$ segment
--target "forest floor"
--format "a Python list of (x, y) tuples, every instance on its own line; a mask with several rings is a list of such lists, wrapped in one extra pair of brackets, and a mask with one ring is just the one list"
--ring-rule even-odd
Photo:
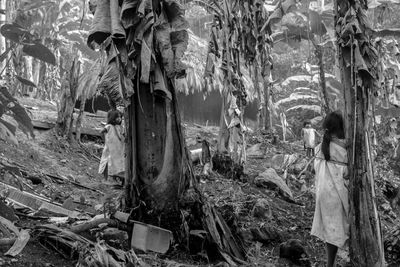
[[(269, 140), (260, 135), (253, 135), (248, 138), (249, 147), (255, 144), (261, 144), (260, 149), (264, 152), (262, 157), (249, 157), (245, 170), (245, 178), (238, 180), (231, 180), (214, 173), (211, 177), (199, 179), (200, 189), (220, 211), (230, 227), (243, 238), (250, 266), (295, 266), (279, 259), (279, 244), (290, 239), (297, 239), (301, 241), (309, 255), (312, 266), (325, 266), (325, 249), (323, 243), (310, 235), (314, 209), (313, 176), (308, 170), (300, 183), (297, 177), (308, 161), (300, 142), (271, 144)], [(55, 135), (53, 130), (35, 131), (36, 139), (29, 139), (21, 133), (18, 134), (19, 145), (15, 147), (0, 140), (0, 163), (5, 162), (42, 177), (42, 183), (33, 186), (29, 181), (23, 181), (22, 188), (31, 190), (61, 204), (70, 198), (77, 202), (84, 200), (86, 206), (81, 208), (92, 214), (102, 214), (96, 207), (103, 202), (106, 197), (116, 197), (121, 193), (121, 189), (115, 189), (97, 173), (102, 144), (99, 140), (89, 141), (82, 146), (72, 146)], [(15, 257), (3, 256), (9, 247), (0, 247), (0, 266), (75, 266), (77, 261), (44, 246), (33, 235), (24, 250)], [(294, 203), (286, 201), (277, 191), (255, 186), (254, 178), (270, 167), (274, 167), (281, 176), (287, 176), (286, 181), (293, 194)], [(151, 266), (192, 266), (199, 262), (206, 262), (205, 258), (199, 255), (189, 256), (174, 253), (160, 257), (154, 255), (142, 257), (153, 260)], [(185, 125), (186, 140), (189, 150), (202, 146), (196, 142), (196, 137), (200, 136), (212, 142), (216, 137), (218, 128), (195, 125)], [(24, 212), (17, 212), (21, 219), (14, 224), (22, 228), (31, 229), (36, 225), (49, 223), (45, 216), (26, 216)], [(265, 214), (255, 216), (253, 208), (260, 199), (266, 199)], [(284, 171), (280, 169), (286, 156), (295, 155), (296, 161)], [(2, 182), (16, 186), (21, 185), (21, 181), (16, 180), (2, 173)], [(349, 260), (347, 251), (339, 251), (339, 264), (344, 267)], [(197, 174), (201, 173), (201, 166), (194, 167)], [(64, 179), (50, 179), (51, 175)]]

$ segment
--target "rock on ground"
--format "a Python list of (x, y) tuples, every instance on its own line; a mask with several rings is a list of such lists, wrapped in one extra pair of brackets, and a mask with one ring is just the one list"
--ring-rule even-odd
[(259, 199), (258, 199), (255, 204), (252, 211), (252, 215), (257, 218), (270, 218), (272, 215), (271, 208), (270, 210), (269, 202), (267, 199), (263, 198)]
[(278, 189), (279, 193), (283, 195), (285, 197), (292, 199), (293, 195), (290, 189), (285, 182), (276, 172), (273, 168), (270, 168), (265, 171), (261, 173), (255, 178), (254, 183), (259, 187), (264, 187), (269, 189), (274, 190)]
[(301, 241), (296, 239), (290, 239), (280, 245), (280, 258), (284, 258), (289, 260), (292, 262), (301, 266), (311, 266), (311, 263), (307, 252)]
[(246, 150), (247, 157), (252, 158), (264, 158), (265, 154), (265, 153), (261, 147), (262, 145), (263, 144), (259, 143), (252, 146)]

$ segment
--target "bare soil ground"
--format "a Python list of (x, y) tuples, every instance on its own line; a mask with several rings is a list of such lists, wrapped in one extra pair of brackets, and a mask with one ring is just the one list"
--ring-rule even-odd
[[(277, 154), (288, 154), (299, 153), (301, 157), (305, 157), (300, 143), (271, 145), (267, 140), (257, 140), (264, 142), (268, 146), (266, 159), (249, 159), (246, 168), (246, 178), (241, 181), (233, 181), (216, 174), (207, 179), (200, 179), (200, 187), (203, 192), (219, 209), (230, 226), (244, 238), (250, 266), (294, 266), (279, 259), (279, 244), (289, 239), (298, 239), (303, 242), (308, 253), (313, 266), (325, 266), (325, 253), (324, 244), (310, 235), (314, 208), (313, 179), (311, 175), (307, 178), (307, 190), (302, 192), (296, 183), (288, 182), (297, 204), (287, 202), (275, 191), (256, 187), (253, 182), (255, 176), (270, 166), (270, 159)], [(94, 190), (78, 187), (70, 183), (62, 183), (49, 179), (44, 180), (42, 185), (32, 186), (35, 191), (60, 203), (71, 197), (76, 201), (83, 197), (88, 204), (94, 206), (102, 202), (105, 195), (117, 196), (120, 192), (110, 187), (97, 172), (98, 164), (98, 158), (101, 153), (101, 144), (99, 140), (86, 143), (84, 149), (79, 146), (71, 146), (64, 140), (56, 136), (53, 130), (48, 131), (36, 131), (36, 139), (28, 139), (21, 133), (17, 134), (20, 142), (18, 147), (10, 145), (0, 141), (0, 159), (8, 161), (34, 173), (44, 173), (64, 177), (68, 180), (77, 182)], [(33, 237), (24, 250), (15, 258), (6, 257), (2, 254), (9, 248), (0, 248), (0, 266), (75, 266), (77, 262), (67, 258), (53, 250), (43, 247)], [(196, 137), (200, 136), (211, 141), (216, 138), (218, 131), (216, 127), (200, 127), (196, 125), (184, 125), (187, 143), (190, 149), (201, 147), (196, 141)], [(193, 262), (207, 262), (205, 258), (200, 255), (190, 257), (174, 252), (161, 258), (151, 255), (142, 257), (149, 257), (153, 259), (153, 266), (174, 266), (172, 260), (183, 263), (178, 266), (193, 266)], [(265, 218), (255, 218), (252, 214), (252, 210), (255, 203), (260, 198), (268, 199), (270, 215)], [(253, 229), (267, 229), (274, 237), (268, 242), (260, 242), (246, 239), (246, 235)], [(21, 217), (18, 226), (29, 228), (34, 225), (47, 222)], [(339, 251), (339, 265), (344, 267), (348, 259), (348, 254), (344, 251)], [(194, 166), (197, 173), (201, 171), (201, 166)], [(46, 108), (54, 111), (54, 105)], [(251, 139), (249, 144), (257, 142)]]

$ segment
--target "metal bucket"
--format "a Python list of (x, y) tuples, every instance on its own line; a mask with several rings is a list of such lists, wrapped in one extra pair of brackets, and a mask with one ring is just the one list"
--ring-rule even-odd
[(132, 236), (131, 242), (131, 246), (136, 249), (139, 249), (145, 252), (150, 251), (165, 254), (168, 250), (170, 245), (173, 239), (173, 236), (171, 231), (158, 227), (151, 225), (145, 224), (140, 222), (134, 221), (133, 231)]

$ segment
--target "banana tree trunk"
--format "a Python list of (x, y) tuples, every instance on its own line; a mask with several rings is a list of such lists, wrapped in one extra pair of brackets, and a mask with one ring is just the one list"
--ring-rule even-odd
[(264, 77), (263, 81), (264, 89), (265, 107), (265, 128), (263, 128), (267, 131), (271, 131), (273, 130), (273, 126), (272, 122), (271, 113), (269, 105), (270, 101), (270, 86), (271, 86), (269, 81), (268, 78)]
[(72, 136), (73, 113), (74, 109), (74, 101), (72, 97), (70, 92), (69, 83), (66, 77), (68, 75), (64, 75), (63, 83), (61, 85), (61, 90), (62, 92), (58, 107), (57, 130), (58, 135), (62, 136), (66, 136), (70, 139)]
[(347, 124), (346, 129), (347, 139), (351, 141), (348, 147), (350, 178), (349, 194), (350, 200), (350, 255), (353, 266), (383, 266), (383, 250), (381, 233), (379, 216), (377, 210), (375, 198), (373, 162), (370, 143), (371, 143), (369, 130), (372, 124), (372, 119), (368, 114), (368, 108), (372, 97), (366, 92), (365, 88), (354, 88), (351, 84), (351, 73), (350, 68), (346, 68), (342, 62), (341, 66), (343, 78), (343, 82), (345, 94), (346, 118)]
[(70, 70), (64, 73), (62, 86), (61, 87), (62, 94), (59, 103), (57, 123), (57, 133), (61, 136), (66, 136), (70, 142), (75, 141), (73, 137), (73, 122), (74, 118), (73, 116), (76, 99), (76, 89), (77, 89), (80, 70), (80, 63), (76, 58), (73, 62)]
[(254, 65), (254, 77), (253, 81), (255, 89), (257, 93), (257, 109), (258, 107), (257, 114), (257, 129), (260, 130), (262, 129), (265, 122), (265, 117), (264, 119), (265, 111), (265, 105), (263, 101), (263, 97), (261, 93), (259, 82), (259, 66), (257, 62)]
[[(192, 176), (187, 152), (185, 146), (185, 141), (181, 133), (181, 128), (175, 93), (170, 82), (168, 86), (172, 94), (172, 99), (167, 98), (153, 94), (148, 84), (140, 84), (140, 89), (131, 99), (131, 104), (127, 115), (128, 119), (127, 124), (128, 139), (127, 150), (128, 172), (127, 205), (134, 208), (139, 192), (136, 188), (140, 188), (140, 199), (145, 202), (147, 206), (151, 208), (151, 213), (143, 217), (148, 222), (153, 223), (171, 229), (181, 226), (175, 219), (180, 218), (178, 206), (179, 201), (185, 191), (188, 187)], [(156, 217), (159, 222), (153, 221)]]
[[(3, 35), (0, 35), (0, 54), (3, 54), (6, 50), (6, 41)], [(6, 0), (0, 0), (0, 9), (3, 10), (7, 10), (6, 7)], [(0, 62), (0, 71), (1, 71), (5, 68), (6, 64), (6, 60), (4, 60)], [(6, 22), (6, 14), (0, 14), (0, 21)], [(3, 74), (5, 74), (4, 71)]]
[[(344, 15), (351, 16), (364, 30), (366, 25), (348, 9), (357, 10), (349, 5), (358, 4), (360, 15), (364, 10), (358, 0), (353, 3), (341, 0), (335, 0), (335, 7), (336, 17), (335, 26), (337, 30), (339, 59), (345, 102), (346, 137), (349, 141), (348, 147), (349, 165), (349, 176), (350, 182), (349, 186), (350, 222), (350, 258), (353, 266), (384, 266), (384, 255), (379, 216), (377, 210), (374, 185), (374, 179), (373, 160), (371, 150), (370, 132), (372, 120), (369, 115), (372, 109), (373, 86), (371, 80), (375, 77), (366, 75), (357, 68), (365, 60), (358, 43), (364, 42), (364, 49), (369, 49), (372, 44), (364, 40), (369, 40), (365, 33), (361, 36), (350, 33), (349, 42), (344, 42), (346, 36), (342, 36), (342, 32), (345, 32), (348, 26), (345, 22), (352, 21), (351, 18), (344, 19)], [(369, 71), (374, 74), (372, 67)]]
[[(25, 78), (31, 81), (33, 81), (33, 58), (29, 56), (25, 56), (24, 58), (25, 62)], [(36, 93), (37, 88), (32, 87), (28, 86), (24, 86), (27, 94), (31, 97), (33, 97)]]
[(218, 146), (217, 148), (218, 152), (223, 153), (228, 151), (229, 130), (228, 130), (227, 126), (227, 122), (228, 114), (227, 110), (229, 107), (227, 101), (227, 95), (226, 93), (222, 93), (222, 101), (220, 119), (219, 129), (218, 142)]
[(329, 100), (326, 85), (325, 73), (323, 61), (323, 48), (321, 45), (317, 44), (313, 37), (312, 42), (314, 46), (315, 50), (315, 52), (318, 62), (319, 69), (320, 83), (322, 97), (323, 101), (322, 105), (325, 112), (325, 114), (329, 114), (331, 111), (329, 104)]
[(81, 133), (82, 123), (84, 116), (84, 110), (87, 98), (87, 93), (85, 92), (83, 92), (81, 96), (80, 105), (80, 107), (76, 123), (76, 135), (75, 137), (78, 142), (82, 141), (81, 140)]

